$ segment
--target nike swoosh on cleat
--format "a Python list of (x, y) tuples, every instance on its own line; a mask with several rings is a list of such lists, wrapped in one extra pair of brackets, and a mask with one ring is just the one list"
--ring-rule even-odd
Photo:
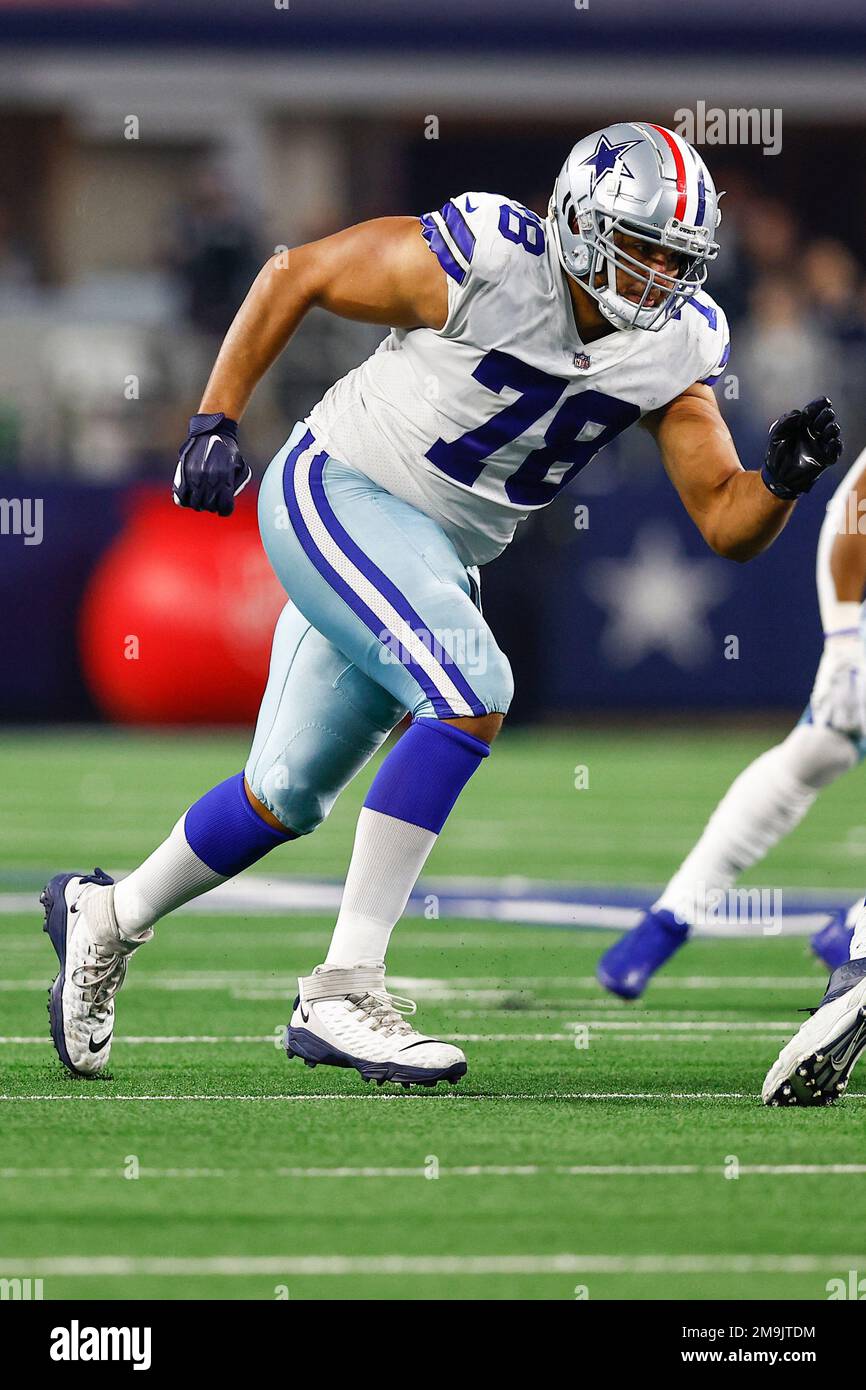
[(467, 213), (471, 213), (477, 210), (477, 206), (472, 205), (468, 197), (467, 196), (465, 203), (465, 209)]
[(91, 1037), (89, 1041), (89, 1051), (92, 1053), (97, 1053), (105, 1047), (111, 1039), (113, 1033), (109, 1032), (103, 1040), (96, 1044), (94, 1044), (94, 1039)]
[(838, 1071), (842, 1071), (848, 1064), (857, 1047), (861, 1040), (859, 1035), (852, 1040), (847, 1049), (840, 1054), (831, 1052), (830, 1057), (831, 1065)]

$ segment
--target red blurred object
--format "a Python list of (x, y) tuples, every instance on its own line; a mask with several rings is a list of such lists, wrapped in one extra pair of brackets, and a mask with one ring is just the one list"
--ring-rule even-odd
[(127, 527), (102, 558), (89, 583), (80, 612), (79, 640), (84, 670), (90, 688), (106, 717), (126, 723), (185, 724), (252, 723), (265, 685), (273, 626), (287, 599), (266, 558), (258, 534), (255, 505), (241, 498), (231, 519), (176, 508), (162, 488), (158, 494), (140, 493), (133, 497)]

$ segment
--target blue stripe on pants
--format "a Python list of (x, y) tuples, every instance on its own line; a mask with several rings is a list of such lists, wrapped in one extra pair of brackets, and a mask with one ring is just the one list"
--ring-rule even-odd
[[(428, 698), (437, 718), (452, 718), (471, 714), (482, 715), (488, 711), (456, 664), (449, 664), (447, 671), (431, 652), (434, 674), (414, 659), (396, 633), (374, 612), (346, 578), (338, 572), (323, 553), (307, 525), (299, 502), (295, 481), (295, 470), (303, 454), (317, 446), (309, 429), (286, 457), (283, 473), (283, 492), (294, 531), (306, 554), (318, 572), (389, 652), (394, 653)], [(424, 621), (393, 582), (361, 549), (341, 524), (327, 498), (323, 474), (328, 455), (322, 450), (312, 459), (309, 478), (310, 492), (316, 516), (337, 548), (378, 592), (421, 641), (428, 630)], [(437, 668), (453, 686), (468, 708), (456, 708), (451, 697), (441, 689), (434, 673)]]

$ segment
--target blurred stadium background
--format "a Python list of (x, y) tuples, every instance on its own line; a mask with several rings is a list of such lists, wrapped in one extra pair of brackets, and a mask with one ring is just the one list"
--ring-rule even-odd
[[(373, 215), (424, 211), (464, 188), (501, 190), (542, 211), (565, 151), (581, 132), (632, 114), (672, 125), (680, 108), (760, 108), (781, 113), (781, 152), (765, 155), (759, 142), (702, 147), (725, 198), (721, 257), (708, 286), (731, 318), (734, 348), (718, 396), (747, 466), (757, 466), (773, 415), (825, 390), (839, 406), (851, 460), (866, 441), (866, 284), (861, 230), (866, 224), (866, 16), (857, 0), (751, 4), (749, 0), (671, 0), (653, 14), (638, 0), (475, 0), (470, 19), (456, 0), (410, 10), (398, 0), (205, 0), (0, 5), (0, 490), (0, 607), (5, 615), (0, 720), (246, 722), (254, 715), (278, 593), (258, 550), (251, 503), (236, 526), (176, 513), (167, 499), (174, 458), (220, 339), (260, 262), (273, 251)], [(648, 441), (633, 431), (602, 454), (556, 506), (523, 526), (511, 551), (485, 572), (486, 609), (518, 677), (513, 721), (566, 720), (596, 712), (794, 710), (806, 700), (820, 643), (813, 580), (814, 543), (829, 489), (803, 503), (780, 545), (744, 570), (710, 556), (685, 517)], [(260, 390), (244, 425), (247, 452), (259, 473), (295, 423), (333, 380), (369, 352), (382, 333), (313, 314)], [(42, 502), (41, 542), (14, 533), (14, 499)]]

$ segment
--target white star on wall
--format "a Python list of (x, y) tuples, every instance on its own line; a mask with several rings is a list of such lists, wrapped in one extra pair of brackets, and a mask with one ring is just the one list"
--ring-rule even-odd
[(622, 668), (632, 667), (654, 652), (660, 652), (684, 670), (693, 670), (703, 665), (711, 653), (712, 633), (707, 618), (708, 612), (728, 595), (732, 584), (712, 559), (687, 558), (676, 530), (663, 522), (644, 525), (635, 537), (631, 554), (624, 558), (595, 560), (585, 579), (585, 588), (608, 615), (600, 645), (609, 664)]

